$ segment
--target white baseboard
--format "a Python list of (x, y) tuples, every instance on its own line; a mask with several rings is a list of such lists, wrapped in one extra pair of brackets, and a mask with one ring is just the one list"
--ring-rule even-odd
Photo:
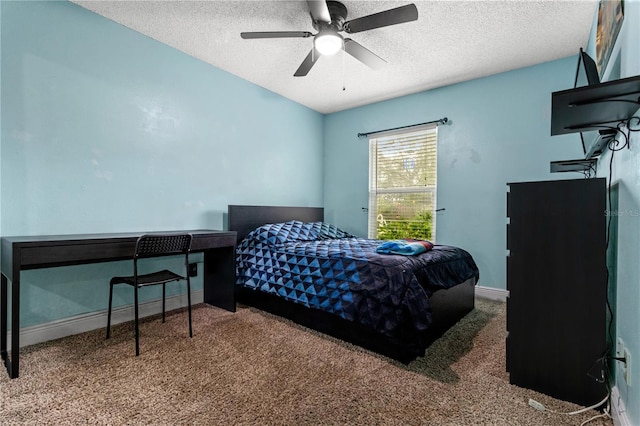
[(611, 393), (611, 415), (613, 420), (614, 426), (632, 426), (631, 422), (627, 416), (627, 413), (625, 405), (619, 393), (617, 386), (613, 386)]
[(509, 292), (506, 290), (491, 288), (492, 287), (475, 286), (475, 295), (481, 298), (499, 301), (506, 302)]
[[(22, 347), (97, 329), (106, 328), (107, 318), (107, 310), (103, 311), (79, 315), (29, 327), (22, 328), (20, 334), (20, 346)], [(111, 321), (113, 325), (135, 319), (133, 305), (113, 308)], [(162, 312), (162, 302), (160, 298), (159, 300), (144, 302), (139, 305), (139, 314), (140, 318), (160, 313)], [(187, 297), (185, 293), (165, 298), (167, 311), (187, 306)], [(204, 299), (204, 293), (202, 289), (191, 293), (192, 305), (202, 303)], [(7, 341), (11, 342), (10, 333)]]
[[(107, 315), (106, 310), (71, 317), (53, 321), (43, 324), (22, 328), (20, 334), (20, 346), (22, 347), (106, 327)], [(508, 291), (488, 287), (476, 286), (475, 291), (476, 296), (482, 298), (501, 301), (506, 301)], [(112, 309), (112, 325), (133, 320), (133, 310), (132, 305)], [(161, 300), (155, 300), (139, 304), (139, 313), (141, 318), (161, 312)], [(167, 311), (187, 306), (186, 293), (166, 298), (166, 305)], [(202, 303), (204, 299), (203, 290), (192, 291), (192, 304)], [(10, 342), (10, 333), (7, 340)]]

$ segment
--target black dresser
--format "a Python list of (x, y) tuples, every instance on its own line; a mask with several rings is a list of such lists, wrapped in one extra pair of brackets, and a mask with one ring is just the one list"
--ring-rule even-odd
[(598, 402), (606, 396), (606, 386), (590, 376), (601, 377), (603, 365), (597, 361), (606, 351), (606, 180), (602, 178), (588, 179), (510, 183), (507, 195), (507, 288), (509, 295), (507, 302), (507, 368), (512, 384), (538, 391), (559, 399), (587, 406)]

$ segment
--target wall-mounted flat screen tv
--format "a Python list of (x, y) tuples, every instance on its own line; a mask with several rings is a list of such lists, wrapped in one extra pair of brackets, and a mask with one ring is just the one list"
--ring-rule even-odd
[[(586, 159), (594, 158), (600, 155), (607, 145), (612, 137), (615, 137), (616, 131), (611, 129), (600, 129), (602, 130), (583, 132), (580, 133), (583, 151)], [(600, 84), (599, 75), (595, 61), (581, 48), (580, 49), (574, 84), (574, 88), (579, 87), (595, 85)]]

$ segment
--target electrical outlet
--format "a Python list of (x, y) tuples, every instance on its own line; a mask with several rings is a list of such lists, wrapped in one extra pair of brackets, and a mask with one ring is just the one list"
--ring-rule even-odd
[(625, 364), (624, 371), (624, 375), (625, 381), (628, 386), (631, 384), (631, 370), (630, 366), (631, 358), (630, 354), (629, 349), (625, 347), (624, 350), (624, 356), (626, 361)]
[(621, 359), (620, 364), (621, 372), (626, 384), (629, 385), (631, 377), (630, 368), (631, 358), (630, 353), (628, 349), (621, 338), (617, 338), (616, 345), (615, 357)]
[(624, 343), (622, 339), (618, 337), (617, 340), (615, 355), (616, 358), (620, 358), (624, 357)]

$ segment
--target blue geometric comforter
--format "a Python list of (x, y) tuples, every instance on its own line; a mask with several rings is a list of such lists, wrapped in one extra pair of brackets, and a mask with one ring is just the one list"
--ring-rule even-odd
[(264, 225), (254, 230), (242, 241), (237, 250), (237, 284), (256, 290), (277, 295), (290, 301), (338, 315), (344, 319), (360, 323), (386, 335), (390, 340), (408, 347), (415, 347), (418, 353), (424, 350), (424, 334), (431, 322), (431, 311), (429, 297), (435, 290), (451, 287), (473, 277), (478, 278), (478, 268), (468, 252), (456, 247), (437, 245), (431, 250), (416, 256), (378, 254), (376, 249), (383, 241), (355, 237), (327, 223), (290, 221), (291, 222)]

